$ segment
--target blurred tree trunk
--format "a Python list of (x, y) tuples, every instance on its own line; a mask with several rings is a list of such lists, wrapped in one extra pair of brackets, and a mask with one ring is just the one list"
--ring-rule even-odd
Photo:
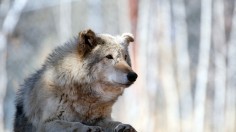
[(103, 30), (105, 25), (104, 24), (103, 20), (101, 16), (102, 16), (102, 5), (101, 7), (102, 1), (100, 0), (87, 0), (88, 7), (87, 11), (88, 9), (88, 14), (87, 18), (88, 18), (87, 22), (88, 24), (88, 28), (91, 27), (93, 27), (95, 31), (100, 32)]
[(236, 91), (236, 52), (236, 7), (236, 2), (234, 6), (234, 11), (233, 15), (232, 24), (231, 33), (228, 44), (228, 52), (227, 57), (228, 61), (227, 68), (227, 80), (226, 99), (226, 110), (225, 108), (226, 114), (225, 121), (226, 127), (226, 131), (233, 132), (235, 132), (236, 130)]
[(212, 33), (213, 37), (214, 55), (215, 71), (214, 82), (215, 90), (214, 88), (213, 111), (213, 117), (212, 121), (213, 125), (213, 131), (216, 132), (221, 132), (225, 131), (224, 122), (225, 97), (226, 81), (226, 43), (225, 32), (224, 13), (224, 1), (222, 0), (215, 0), (213, 4), (213, 31)]
[(161, 78), (160, 82), (162, 87), (163, 87), (166, 104), (167, 124), (167, 131), (171, 132), (175, 131), (176, 132), (180, 131), (179, 108), (179, 102), (177, 89), (176, 84), (174, 69), (174, 61), (173, 46), (171, 37), (172, 31), (171, 26), (171, 10), (170, 1), (168, 0), (159, 0), (158, 3), (158, 23), (157, 27), (158, 31), (158, 43), (159, 47), (160, 65), (160, 78)]
[(192, 120), (192, 114), (193, 106), (191, 89), (190, 70), (190, 65), (188, 49), (188, 36), (186, 18), (186, 11), (185, 7), (184, 2), (183, 0), (173, 0), (173, 15), (174, 21), (173, 19), (174, 24), (174, 28), (175, 34), (174, 32), (175, 46), (176, 59), (177, 75), (177, 84), (178, 86), (180, 103), (181, 125), (182, 130), (180, 131), (186, 132), (193, 131), (191, 130)]
[[(9, 125), (11, 126), (13, 124), (4, 124), (4, 123), (3, 119), (5, 115), (3, 114), (4, 112), (3, 110), (4, 106), (4, 101), (7, 85), (7, 76), (6, 69), (7, 51), (7, 43), (8, 36), (12, 34), (19, 20), (21, 13), (27, 2), (27, 0), (15, 0), (9, 10), (10, 11), (6, 11), (7, 13), (5, 18), (3, 21), (2, 28), (0, 34), (0, 85), (1, 83), (0, 89), (1, 93), (0, 91), (0, 131), (13, 131), (11, 130), (7, 130), (5, 129), (5, 125)], [(13, 113), (9, 114), (12, 115)], [(9, 123), (8, 121), (7, 123)], [(10, 123), (12, 123), (11, 121)]]
[(71, 0), (60, 0), (60, 4), (59, 9), (60, 7), (59, 14), (60, 12), (59, 19), (59, 26), (58, 24), (59, 28), (59, 32), (60, 44), (62, 44), (69, 40), (70, 39), (72, 34), (71, 23)]
[(118, 2), (117, 0), (118, 12), (119, 28), (119, 32), (122, 33), (127, 32), (131, 32), (131, 23), (129, 13), (129, 1), (125, 0), (119, 0)]
[(133, 34), (135, 39), (136, 39), (134, 43), (136, 45), (132, 45), (132, 54), (131, 58), (132, 57), (131, 59), (134, 61), (132, 63), (134, 67), (134, 69), (138, 69), (136, 68), (137, 64), (137, 46), (138, 48), (137, 44), (137, 40), (136, 37), (137, 31), (136, 33), (137, 26), (138, 10), (138, 0), (129, 0), (129, 4), (128, 8), (130, 9), (129, 11), (130, 17), (131, 31)]
[(6, 51), (7, 43), (6, 37), (1, 31), (0, 36), (0, 66), (1, 64), (0, 69), (0, 85), (1, 83), (0, 89), (1, 93), (0, 91), (0, 131), (4, 131), (4, 113), (3, 108), (4, 104), (2, 103), (4, 103), (4, 99), (7, 86), (7, 81), (6, 64), (6, 59), (7, 49)]
[(205, 105), (206, 93), (208, 77), (209, 59), (211, 43), (211, 30), (212, 6), (212, 1), (210, 0), (202, 0), (201, 3), (201, 13), (200, 40), (199, 58), (198, 62), (196, 84), (195, 92), (194, 109), (194, 131), (198, 132), (202, 132), (204, 129)]
[[(138, 78), (140, 81), (138, 85), (142, 87), (137, 87), (138, 89), (138, 91), (137, 91), (140, 96), (143, 95), (144, 95), (143, 99), (143, 103), (149, 99), (147, 96), (147, 89), (145, 89), (145, 92), (144, 94), (143, 89), (140, 88), (146, 87), (147, 81), (148, 72), (147, 71), (148, 67), (147, 63), (147, 47), (149, 40), (148, 41), (149, 31), (149, 25), (150, 13), (151, 1), (153, 0), (139, 0), (138, 7), (137, 29), (138, 32), (137, 33), (136, 46), (138, 46), (137, 56), (138, 70), (139, 76)], [(145, 129), (147, 128), (151, 131), (150, 129), (152, 129), (152, 125), (150, 128), (146, 127), (149, 123), (150, 121), (145, 118), (145, 115), (141, 115), (140, 118), (144, 118), (143, 123), (139, 122), (138, 123), (141, 127), (139, 128), (142, 128), (141, 131), (146, 131)], [(149, 104), (143, 104), (143, 109), (139, 112), (142, 113), (144, 112), (147, 113), (149, 112), (149, 109), (147, 108)]]
[[(151, 0), (150, 3), (150, 5), (148, 11), (148, 24), (147, 26), (148, 30), (147, 43), (143, 45), (146, 45), (146, 51), (147, 49), (146, 56), (146, 68), (147, 66), (146, 72), (147, 70), (146, 77), (146, 82), (147, 98), (150, 100), (158, 100), (157, 95), (158, 97), (159, 87), (158, 88), (159, 82), (156, 82), (157, 78), (158, 80), (159, 70), (159, 56), (157, 51), (159, 50), (158, 45), (157, 33), (158, 28), (157, 27), (158, 19), (157, 14), (158, 16), (158, 11), (156, 7), (158, 6), (158, 2), (155, 0)], [(157, 102), (151, 101), (149, 102), (148, 103), (149, 108), (148, 111), (148, 115), (149, 115), (152, 122), (150, 122), (150, 128), (152, 128), (146, 131), (155, 131), (153, 130), (159, 131), (163, 131), (163, 127), (165, 127), (160, 124), (164, 124), (156, 120), (161, 117), (163, 118), (164, 116), (157, 114), (161, 114), (163, 109), (161, 109), (157, 110), (157, 103), (160, 107), (162, 104), (158, 104)], [(160, 96), (159, 96), (160, 98), (162, 97)]]

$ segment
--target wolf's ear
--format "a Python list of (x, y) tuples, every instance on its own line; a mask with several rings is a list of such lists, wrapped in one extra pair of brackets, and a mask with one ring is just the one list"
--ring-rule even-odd
[(134, 41), (134, 36), (130, 33), (123, 33), (121, 37), (123, 38), (125, 43), (128, 44), (129, 44), (129, 43)]
[(79, 36), (78, 51), (80, 56), (82, 57), (87, 56), (85, 55), (92, 51), (93, 48), (96, 47), (97, 43), (96, 42), (96, 34), (90, 29), (85, 30), (80, 32), (78, 38)]

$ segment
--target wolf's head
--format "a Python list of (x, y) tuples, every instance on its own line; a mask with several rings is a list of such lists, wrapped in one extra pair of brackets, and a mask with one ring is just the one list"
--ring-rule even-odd
[(127, 87), (131, 85), (132, 83), (136, 81), (137, 75), (132, 69), (131, 67), (131, 63), (130, 56), (128, 50), (129, 43), (134, 41), (133, 35), (128, 33), (125, 33), (120, 36), (113, 36), (106, 34), (95, 34), (92, 30), (88, 29), (79, 33), (78, 49), (78, 53), (83, 63), (87, 67), (88, 67), (89, 74), (88, 75), (92, 76), (93, 80), (94, 81), (107, 85), (115, 86), (120, 87)]

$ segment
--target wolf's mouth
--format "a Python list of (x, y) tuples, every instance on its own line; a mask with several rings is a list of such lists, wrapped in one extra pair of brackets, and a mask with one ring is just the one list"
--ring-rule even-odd
[(126, 83), (126, 84), (114, 82), (116, 84), (120, 86), (128, 87), (134, 83)]

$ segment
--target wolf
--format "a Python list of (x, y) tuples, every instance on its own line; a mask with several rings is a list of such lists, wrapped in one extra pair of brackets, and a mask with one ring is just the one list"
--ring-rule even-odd
[(124, 91), (124, 89), (130, 86), (136, 81), (137, 75), (131, 68), (131, 62), (128, 50), (129, 44), (134, 41), (133, 34), (127, 33), (118, 36), (114, 36), (107, 34), (102, 34), (96, 33), (90, 29), (82, 31), (70, 41), (61, 46), (57, 47), (47, 58), (42, 67), (35, 73), (26, 79), (18, 92), (16, 102), (16, 111), (14, 125), (14, 131), (17, 132), (99, 132), (103, 131), (112, 132), (137, 132), (131, 125), (122, 123), (118, 121), (114, 121), (111, 117), (112, 107), (118, 98)]

